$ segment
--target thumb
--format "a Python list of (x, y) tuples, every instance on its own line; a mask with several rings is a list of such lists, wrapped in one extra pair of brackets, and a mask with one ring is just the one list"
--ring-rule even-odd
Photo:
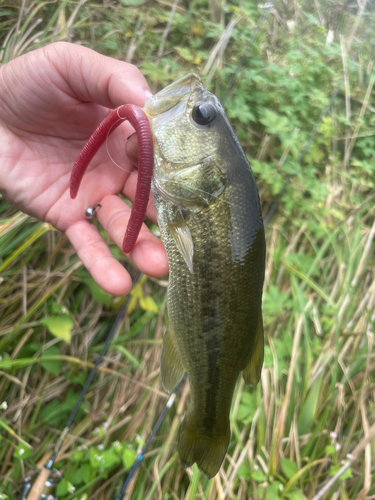
[(150, 90), (145, 78), (136, 66), (104, 56), (88, 48), (65, 42), (57, 42), (42, 49), (49, 61), (74, 93), (76, 98), (83, 102), (93, 102), (109, 108), (114, 108), (129, 103), (143, 107), (145, 99), (151, 95)]

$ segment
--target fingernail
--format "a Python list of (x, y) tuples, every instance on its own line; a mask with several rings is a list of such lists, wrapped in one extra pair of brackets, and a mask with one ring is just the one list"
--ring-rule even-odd
[(149, 98), (153, 96), (152, 92), (148, 90), (145, 90), (145, 94), (146, 98)]

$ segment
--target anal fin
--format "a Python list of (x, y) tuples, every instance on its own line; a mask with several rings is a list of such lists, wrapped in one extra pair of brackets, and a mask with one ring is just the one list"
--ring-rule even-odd
[(176, 348), (175, 341), (171, 332), (168, 329), (164, 336), (161, 357), (161, 373), (162, 385), (169, 394), (181, 380), (186, 370), (183, 365), (180, 355)]
[(256, 333), (256, 337), (254, 345), (250, 359), (243, 371), (243, 377), (246, 385), (256, 386), (260, 379), (264, 356), (264, 341), (263, 326), (262, 315), (260, 312)]

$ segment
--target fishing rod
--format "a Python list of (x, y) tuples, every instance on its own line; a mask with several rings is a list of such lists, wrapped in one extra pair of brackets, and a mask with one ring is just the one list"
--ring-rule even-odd
[(128, 485), (131, 479), (134, 475), (139, 466), (142, 461), (145, 454), (155, 435), (163, 421), (168, 411), (171, 407), (176, 397), (178, 391), (185, 381), (187, 377), (187, 373), (186, 372), (181, 380), (173, 390), (164, 408), (151, 432), (141, 452), (139, 453), (133, 466), (126, 478), (115, 500), (121, 500), (124, 495)]
[[(41, 468), (35, 477), (28, 476), (24, 481), (24, 488), (22, 500), (39, 500), (43, 494), (50, 493), (57, 480), (57, 471), (53, 470), (53, 466), (59, 451), (65, 439), (74, 420), (94, 378), (100, 365), (127, 310), (128, 305), (131, 298), (131, 292), (129, 292), (126, 299), (119, 312), (111, 328), (103, 346), (95, 363), (88, 375), (81, 391), (66, 423), (63, 429), (50, 457)], [(133, 288), (140, 280), (142, 273), (139, 271), (133, 282)], [(94, 215), (94, 209), (86, 209), (86, 216), (90, 218)]]

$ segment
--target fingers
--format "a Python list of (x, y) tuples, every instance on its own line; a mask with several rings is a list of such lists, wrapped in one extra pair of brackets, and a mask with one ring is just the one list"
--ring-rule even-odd
[[(130, 173), (123, 190), (123, 193), (126, 198), (130, 200), (134, 200), (138, 179), (138, 172), (139, 171), (135, 170)], [(156, 211), (153, 202), (152, 196), (150, 194), (146, 211), (146, 217), (152, 221), (157, 223)]]
[(133, 65), (104, 56), (88, 48), (64, 42), (59, 42), (50, 45), (43, 49), (46, 56), (75, 93), (77, 98), (84, 102), (93, 102), (109, 108), (114, 108), (122, 104), (131, 103), (143, 107), (145, 99), (151, 95), (149, 87), (141, 72)]
[(82, 221), (70, 226), (66, 232), (67, 235), (82, 262), (98, 285), (110, 294), (119, 296), (124, 295), (131, 289), (132, 283), (130, 276), (124, 268), (112, 255), (107, 245), (100, 235), (96, 227), (87, 221)]
[[(159, 239), (151, 233), (144, 223), (134, 248), (134, 249), (127, 255), (137, 268), (147, 275), (158, 277), (165, 276), (168, 272), (168, 263), (166, 253), (163, 245)], [(115, 195), (108, 195), (101, 202), (101, 207), (97, 212), (97, 216), (99, 221), (110, 237), (121, 249), (122, 244), (131, 211), (130, 207)]]
[[(80, 259), (98, 285), (110, 294), (117, 295), (125, 295), (131, 288), (132, 284), (130, 276), (124, 268), (112, 255), (107, 245), (100, 235), (96, 227), (88, 221), (81, 221), (72, 225), (66, 230), (66, 234), (77, 252)], [(168, 263), (163, 244), (151, 232), (144, 224), (134, 249), (128, 256), (131, 260), (144, 274), (157, 277), (165, 276), (168, 272)], [(131, 209), (115, 195), (109, 195), (102, 200), (101, 205), (97, 212), (98, 219), (112, 240), (121, 248)]]

